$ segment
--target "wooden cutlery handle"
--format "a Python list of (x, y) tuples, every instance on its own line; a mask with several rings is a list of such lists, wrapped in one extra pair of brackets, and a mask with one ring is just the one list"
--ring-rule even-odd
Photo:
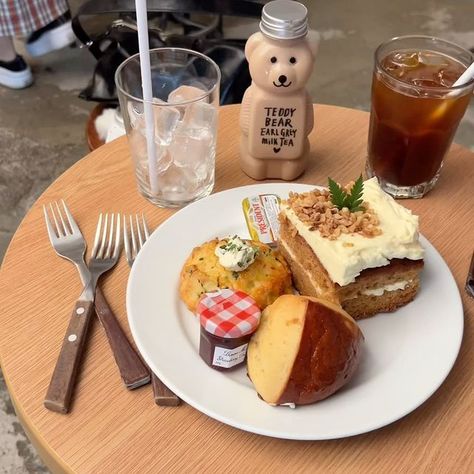
[(152, 372), (152, 381), (153, 391), (155, 403), (159, 406), (172, 406), (174, 407), (179, 405), (181, 400), (154, 374)]
[(95, 298), (95, 305), (96, 313), (105, 331), (122, 379), (126, 387), (131, 390), (139, 387), (150, 382), (150, 372), (128, 340), (116, 317), (110, 308), (101, 290), (97, 287)]
[(44, 401), (44, 406), (50, 410), (61, 413), (68, 413), (78, 370), (82, 356), (88, 328), (92, 313), (93, 306), (92, 302), (78, 300), (74, 308), (71, 317), (62, 345), (61, 349)]

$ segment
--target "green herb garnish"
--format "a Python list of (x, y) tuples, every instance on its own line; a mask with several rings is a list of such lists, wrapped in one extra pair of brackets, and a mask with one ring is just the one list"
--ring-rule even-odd
[(330, 192), (330, 197), (333, 204), (341, 211), (345, 206), (351, 212), (361, 211), (365, 209), (361, 206), (363, 201), (362, 197), (363, 191), (363, 179), (361, 174), (357, 180), (356, 180), (349, 193), (340, 185), (330, 178), (328, 178), (328, 185)]

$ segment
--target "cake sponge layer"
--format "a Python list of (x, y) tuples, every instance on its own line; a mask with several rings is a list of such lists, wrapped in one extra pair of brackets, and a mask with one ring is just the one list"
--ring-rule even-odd
[[(410, 302), (415, 296), (419, 288), (419, 274), (423, 266), (423, 260), (392, 259), (389, 265), (363, 270), (353, 283), (341, 286), (331, 280), (328, 273), (310, 247), (300, 235), (290, 221), (284, 216), (280, 216), (281, 223), (279, 244), (280, 249), (290, 266), (295, 286), (301, 294), (322, 298), (340, 305), (355, 319), (359, 319), (371, 316), (381, 312), (390, 312)], [(397, 288), (391, 291), (384, 291), (384, 288)]]

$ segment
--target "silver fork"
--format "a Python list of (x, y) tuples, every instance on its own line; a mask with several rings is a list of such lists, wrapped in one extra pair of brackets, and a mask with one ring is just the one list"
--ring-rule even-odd
[[(127, 338), (116, 317), (107, 302), (101, 290), (97, 287), (94, 304), (96, 313), (104, 329), (123, 382), (128, 389), (133, 389), (150, 382), (150, 373)], [(90, 272), (84, 260), (84, 255), (86, 247), (86, 243), (78, 226), (63, 199), (60, 207), (57, 202), (49, 204), (49, 218), (47, 207), (43, 206), (48, 234), (52, 245), (58, 255), (69, 260), (75, 264), (79, 272), (83, 286), (90, 279)]]
[[(69, 411), (71, 398), (75, 384), (77, 372), (81, 360), (89, 324), (91, 319), (97, 282), (101, 275), (112, 268), (117, 262), (120, 254), (121, 240), (121, 231), (120, 214), (114, 220), (114, 214), (109, 215), (105, 213), (105, 218), (100, 214), (90, 261), (89, 263), (90, 277), (72, 311), (70, 322), (63, 340), (61, 349), (48, 389), (44, 402), (45, 407), (53, 411), (64, 413)], [(53, 239), (56, 245), (67, 258), (76, 259), (83, 256), (85, 249), (84, 244), (75, 236), (71, 239), (61, 239), (57, 234)]]
[[(133, 217), (130, 214), (129, 218), (130, 232), (127, 227), (127, 219), (123, 215), (123, 227), (124, 245), (127, 262), (131, 268), (136, 257), (146, 241), (149, 237), (149, 230), (143, 213), (141, 219), (135, 214), (135, 226)], [(155, 403), (160, 406), (179, 406), (180, 400), (150, 369), (152, 376), (152, 383)]]

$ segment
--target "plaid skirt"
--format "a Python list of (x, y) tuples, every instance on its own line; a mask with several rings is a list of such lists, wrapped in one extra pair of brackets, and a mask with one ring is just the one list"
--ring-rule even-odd
[(66, 0), (0, 0), (0, 36), (26, 36), (48, 24), (66, 12), (69, 8)]

